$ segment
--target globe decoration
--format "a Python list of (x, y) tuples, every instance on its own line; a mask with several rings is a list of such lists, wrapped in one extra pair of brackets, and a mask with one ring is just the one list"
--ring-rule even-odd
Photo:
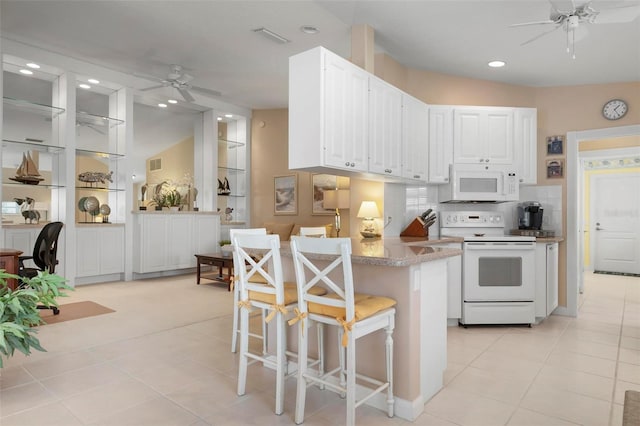
[(95, 210), (99, 212), (99, 208), (100, 204), (98, 199), (93, 196), (86, 197), (86, 198), (84, 202), (84, 210), (92, 215)]
[(109, 216), (111, 209), (108, 204), (102, 204), (99, 209), (100, 214), (104, 216)]
[(85, 203), (87, 197), (83, 197), (79, 199), (78, 203), (78, 207), (81, 212), (86, 212), (84, 203)]

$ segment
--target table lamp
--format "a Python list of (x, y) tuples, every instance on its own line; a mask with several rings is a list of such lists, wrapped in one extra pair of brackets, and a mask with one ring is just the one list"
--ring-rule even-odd
[(350, 205), (350, 191), (346, 189), (337, 189), (333, 190), (323, 190), (323, 207), (327, 209), (335, 209), (335, 221), (336, 237), (339, 237), (339, 233), (341, 228), (341, 222), (340, 213), (339, 209), (348, 209)]
[(380, 214), (376, 204), (374, 201), (363, 201), (357, 214), (357, 217), (363, 219), (361, 224), (360, 231), (361, 235), (365, 238), (371, 238), (380, 237), (381, 235), (378, 231), (376, 223), (374, 219), (380, 217)]

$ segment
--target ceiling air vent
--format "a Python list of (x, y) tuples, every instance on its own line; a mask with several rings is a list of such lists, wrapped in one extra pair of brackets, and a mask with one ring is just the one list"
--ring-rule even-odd
[(151, 159), (149, 163), (150, 165), (149, 164), (150, 171), (154, 171), (161, 170), (162, 166), (161, 162), (161, 158), (157, 158), (155, 159)]

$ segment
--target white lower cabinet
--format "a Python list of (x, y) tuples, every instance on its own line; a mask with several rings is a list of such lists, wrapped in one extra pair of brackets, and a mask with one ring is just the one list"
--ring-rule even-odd
[[(447, 319), (460, 319), (462, 316), (462, 256), (447, 257)], [(444, 243), (436, 246), (443, 248), (449, 248), (462, 249), (462, 243)]]
[(133, 273), (163, 272), (196, 267), (194, 254), (211, 253), (217, 251), (220, 229), (219, 215), (202, 213), (154, 213), (148, 214), (140, 213), (135, 215)]
[(555, 310), (558, 305), (558, 242), (545, 243), (536, 243), (536, 285), (535, 308), (535, 314), (536, 318), (545, 318), (550, 315)]
[[(15, 227), (8, 226), (3, 228), (4, 234), (4, 247), (10, 248), (22, 251), (24, 256), (32, 256), (36, 240), (45, 224), (41, 223), (36, 225)], [(65, 233), (63, 228), (58, 239), (58, 250), (57, 252), (58, 264), (54, 272), (61, 276), (65, 276), (64, 262), (65, 248)], [(24, 261), (25, 267), (36, 267), (36, 265), (30, 260)]]
[(98, 225), (94, 226), (78, 226), (76, 229), (76, 255), (77, 259), (76, 274), (77, 278), (124, 273), (124, 226), (112, 225)]

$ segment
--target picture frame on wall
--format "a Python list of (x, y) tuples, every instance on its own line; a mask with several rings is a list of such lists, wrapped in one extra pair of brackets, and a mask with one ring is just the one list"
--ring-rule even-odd
[(558, 159), (554, 160), (549, 160), (546, 162), (547, 174), (547, 178), (563, 178), (564, 172), (564, 159)]
[(291, 174), (293, 175), (274, 176), (274, 215), (297, 215), (298, 211), (298, 199), (297, 174)]
[(563, 155), (563, 147), (564, 137), (560, 135), (552, 136), (547, 138), (547, 155)]
[(324, 195), (324, 190), (333, 190), (337, 188), (337, 176), (326, 174), (312, 174), (312, 215), (331, 215), (335, 214), (335, 209), (328, 209), (323, 207)]

